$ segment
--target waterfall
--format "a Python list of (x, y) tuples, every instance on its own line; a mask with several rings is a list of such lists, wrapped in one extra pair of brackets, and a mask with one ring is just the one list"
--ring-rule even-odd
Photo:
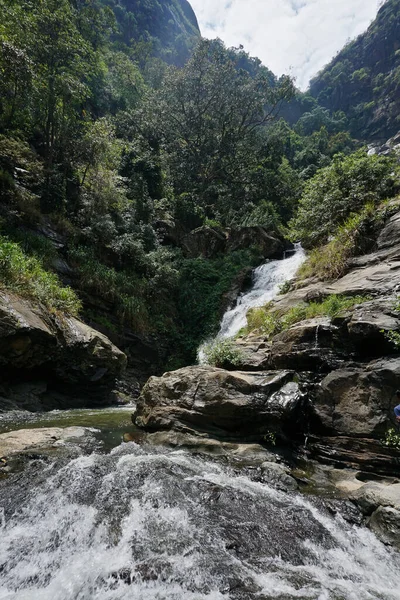
[[(291, 252), (291, 256), (282, 260), (275, 260), (269, 261), (254, 270), (253, 275), (253, 285), (249, 291), (239, 296), (234, 307), (228, 310), (223, 317), (217, 339), (224, 339), (233, 337), (247, 324), (246, 315), (249, 309), (262, 306), (275, 298), (279, 293), (280, 286), (294, 277), (299, 268), (305, 260), (305, 252), (300, 244), (296, 244), (294, 251)], [(204, 344), (199, 348), (198, 357), (200, 363), (205, 363), (205, 357), (203, 348)]]
[(257, 478), (257, 470), (245, 470), (183, 451), (141, 446), (131, 443), (117, 447), (109, 454), (95, 454), (53, 464), (38, 462), (1, 489), (5, 508), (5, 523), (0, 535), (0, 600), (208, 600), (327, 600), (331, 599), (362, 600), (399, 600), (400, 554), (382, 545), (370, 531), (347, 522), (340, 515), (340, 509), (334, 517), (319, 500), (305, 499), (299, 494), (279, 491)]

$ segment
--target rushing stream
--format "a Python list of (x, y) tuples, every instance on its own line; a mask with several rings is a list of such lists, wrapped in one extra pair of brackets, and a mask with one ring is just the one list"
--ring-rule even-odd
[(251, 289), (246, 293), (240, 295), (234, 307), (230, 310), (226, 312), (222, 320), (219, 333), (217, 338), (227, 338), (235, 336), (246, 324), (246, 314), (250, 308), (263, 306), (273, 299), (278, 295), (280, 286), (293, 278), (305, 259), (305, 253), (300, 244), (296, 244), (294, 253), (289, 257), (282, 260), (273, 260), (266, 263), (254, 270), (253, 277), (253, 284)]
[[(305, 252), (300, 244), (296, 244), (293, 252), (291, 251), (289, 256), (281, 260), (273, 260), (269, 261), (255, 269), (253, 273), (253, 280), (251, 290), (239, 295), (234, 306), (224, 314), (216, 340), (220, 340), (234, 337), (247, 324), (246, 315), (251, 308), (260, 307), (266, 304), (272, 300), (279, 294), (280, 286), (293, 278), (299, 268), (305, 260), (306, 256)], [(210, 339), (201, 345), (198, 350), (198, 361), (201, 365), (207, 363), (206, 355), (204, 348), (210, 343)]]
[(48, 463), (37, 460), (26, 470), (0, 488), (4, 512), (0, 537), (0, 600), (246, 600), (277, 599), (354, 600), (399, 600), (398, 574), (400, 570), (400, 556), (384, 546), (367, 530), (348, 523), (339, 514), (333, 516), (323, 509), (321, 501), (304, 499), (300, 494), (277, 491), (257, 478), (257, 471), (242, 470), (181, 450), (168, 450), (129, 443), (117, 447), (110, 453), (82, 456), (69, 461)]
[[(30, 427), (81, 425), (97, 432), (99, 443), (90, 449), (75, 449), (73, 453), (28, 455), (20, 469), (0, 479), (0, 600), (393, 600), (400, 600), (400, 554), (384, 545), (365, 527), (359, 526), (357, 509), (337, 500), (326, 503), (320, 498), (275, 489), (263, 474), (262, 462), (244, 464), (240, 460), (151, 445), (148, 439), (132, 427), (129, 409), (58, 411), (44, 415), (0, 415), (0, 431)], [(292, 257), (282, 261), (271, 261), (255, 271), (253, 290), (241, 297), (236, 307), (224, 316), (220, 337), (233, 336), (243, 325), (247, 308), (263, 304), (276, 295), (280, 284), (292, 277), (305, 257), (300, 247)], [(122, 433), (130, 430), (132, 442), (121, 444)]]

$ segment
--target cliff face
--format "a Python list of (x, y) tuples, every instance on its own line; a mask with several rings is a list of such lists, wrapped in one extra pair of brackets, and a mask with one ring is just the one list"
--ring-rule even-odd
[(400, 0), (388, 0), (379, 11), (375, 20), (365, 33), (349, 44), (311, 81), (310, 92), (319, 104), (333, 111), (343, 111), (349, 119), (350, 130), (353, 135), (363, 140), (387, 139), (395, 134), (399, 128), (398, 116), (400, 108)]
[(191, 6), (187, 0), (112, 0), (105, 3), (112, 8), (116, 17), (119, 29), (117, 37), (128, 46), (134, 41), (151, 42), (153, 52), (168, 62), (179, 66), (183, 65), (189, 55), (191, 49), (201, 36), (196, 16)]

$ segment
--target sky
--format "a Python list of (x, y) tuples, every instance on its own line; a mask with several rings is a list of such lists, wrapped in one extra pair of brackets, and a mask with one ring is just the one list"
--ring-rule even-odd
[(298, 87), (305, 91), (311, 78), (343, 47), (346, 42), (366, 30), (371, 21), (375, 18), (381, 0), (189, 0), (196, 13), (202, 34), (206, 38), (220, 37), (227, 46), (238, 46), (242, 44), (251, 55), (257, 57), (278, 76), (284, 73), (294, 76)]

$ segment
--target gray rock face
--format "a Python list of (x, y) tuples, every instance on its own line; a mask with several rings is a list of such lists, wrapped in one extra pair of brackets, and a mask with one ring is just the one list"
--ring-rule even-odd
[(352, 368), (335, 370), (323, 379), (315, 395), (314, 408), (315, 413), (323, 429), (331, 434), (358, 437), (378, 437), (382, 436), (390, 424), (392, 415), (392, 407), (395, 402), (393, 395), (398, 386), (400, 374), (400, 357), (372, 362), (364, 368)]
[(372, 515), (369, 520), (368, 525), (370, 528), (384, 543), (392, 545), (400, 549), (400, 511), (389, 507), (384, 507), (380, 506)]
[(133, 418), (137, 425), (149, 430), (205, 431), (217, 437), (228, 437), (244, 439), (259, 439), (265, 434), (271, 431), (288, 431), (295, 426), (301, 401), (301, 396), (298, 386), (294, 381), (294, 373), (286, 371), (258, 373), (230, 372), (210, 367), (189, 367), (170, 373), (166, 373), (160, 378), (153, 377), (147, 383), (138, 402), (137, 410)]
[[(42, 307), (12, 295), (1, 294), (0, 299), (0, 364), (2, 368), (1, 383), (5, 386), (10, 383), (17, 386), (23, 384), (34, 388), (28, 392), (39, 397), (42, 392), (37, 389), (38, 383), (30, 384), (45, 377), (71, 387), (75, 387), (75, 393), (80, 388), (91, 390), (112, 384), (115, 378), (126, 368), (126, 356), (103, 335), (75, 318), (51, 314)], [(42, 382), (38, 387), (42, 388), (46, 384)]]

